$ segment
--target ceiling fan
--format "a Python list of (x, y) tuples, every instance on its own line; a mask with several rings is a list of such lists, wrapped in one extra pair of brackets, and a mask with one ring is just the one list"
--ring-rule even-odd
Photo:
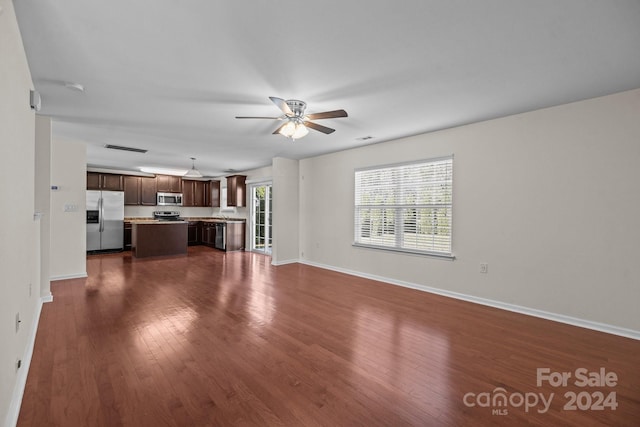
[(337, 110), (305, 115), (306, 103), (299, 100), (286, 100), (275, 97), (268, 97), (285, 115), (277, 117), (256, 117), (236, 116), (236, 119), (263, 119), (282, 120), (286, 122), (278, 127), (272, 134), (281, 134), (294, 140), (304, 137), (308, 132), (308, 128), (327, 134), (333, 133), (335, 129), (320, 125), (309, 120), (316, 120), (333, 118), (348, 117), (346, 110)]

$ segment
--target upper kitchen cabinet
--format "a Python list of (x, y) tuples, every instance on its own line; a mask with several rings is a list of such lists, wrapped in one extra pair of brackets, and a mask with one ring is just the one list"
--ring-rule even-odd
[(124, 184), (124, 191), (125, 205), (133, 205), (156, 206), (156, 195), (157, 191), (156, 186), (156, 181), (155, 177), (123, 176)]
[(123, 176), (118, 174), (113, 174), (93, 172), (87, 172), (87, 190), (100, 190), (119, 191), (123, 191), (124, 187)]
[(156, 195), (157, 191), (157, 181), (155, 177), (140, 177), (140, 205), (151, 206), (155, 206), (157, 202)]
[(194, 194), (193, 198), (194, 202), (194, 206), (198, 206), (201, 207), (205, 206), (205, 189), (207, 183), (203, 181), (194, 181)]
[(101, 181), (100, 176), (101, 174), (93, 172), (87, 172), (87, 180), (86, 184), (87, 190), (99, 190)]
[(205, 197), (205, 205), (212, 207), (220, 207), (220, 181), (210, 181), (206, 184), (208, 184), (208, 188), (206, 188)]
[(190, 206), (194, 206), (194, 193), (195, 181), (191, 180), (182, 180), (182, 192), (183, 196), (182, 201), (182, 206), (188, 207)]
[(210, 184), (208, 181), (188, 180), (182, 180), (183, 206), (206, 207), (211, 207)]
[(140, 191), (140, 177), (134, 176), (123, 176), (124, 196), (124, 205), (139, 205)]
[(244, 207), (245, 205), (246, 185), (245, 181), (247, 176), (241, 175), (234, 175), (226, 177), (227, 183), (227, 206)]
[(177, 176), (165, 175), (156, 175), (157, 192), (182, 193), (182, 181), (181, 177)]

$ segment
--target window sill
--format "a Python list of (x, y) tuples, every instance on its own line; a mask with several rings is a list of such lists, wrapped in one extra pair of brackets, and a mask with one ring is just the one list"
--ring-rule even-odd
[(352, 245), (354, 247), (369, 249), (380, 250), (392, 252), (403, 253), (428, 257), (442, 259), (451, 261), (455, 260), (455, 256), (451, 254), (446, 254), (423, 251), (391, 247), (371, 245), (363, 244), (354, 242)]

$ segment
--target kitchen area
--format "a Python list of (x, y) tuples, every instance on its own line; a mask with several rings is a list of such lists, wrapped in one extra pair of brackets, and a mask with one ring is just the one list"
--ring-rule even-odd
[(207, 179), (186, 179), (180, 176), (164, 175), (131, 175), (101, 171), (87, 170), (87, 208), (86, 221), (88, 254), (123, 251), (131, 251), (133, 257), (139, 258), (186, 254), (188, 246), (203, 245), (222, 251), (241, 251), (245, 249), (246, 221), (242, 213), (246, 200), (246, 176), (234, 175), (226, 177), (226, 188), (221, 190), (220, 181)]

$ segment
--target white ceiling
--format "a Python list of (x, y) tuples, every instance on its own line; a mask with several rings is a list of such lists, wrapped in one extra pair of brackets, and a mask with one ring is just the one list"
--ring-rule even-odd
[[(110, 1), (64, 0), (13, 0), (35, 86), (42, 96), (42, 114), (54, 117), (54, 135), (87, 141), (89, 165), (130, 169), (142, 166), (189, 167), (193, 156), (199, 169), (208, 176), (221, 176), (228, 170), (246, 170), (270, 164), (275, 155), (297, 159), (640, 87), (640, 1), (562, 0), (445, 0), (361, 1), (327, 0), (312, 2), (287, 0), (257, 1), (164, 0)], [(236, 120), (234, 116), (278, 116), (280, 112), (267, 97), (306, 100), (308, 113), (345, 108), (350, 117), (317, 121), (337, 130), (328, 136), (315, 131), (295, 142), (271, 133), (280, 122), (264, 120)], [(105, 143), (148, 149), (147, 155), (104, 149)], [(83, 84), (84, 93), (64, 87), (64, 82)], [(357, 138), (374, 136), (366, 142)]]

